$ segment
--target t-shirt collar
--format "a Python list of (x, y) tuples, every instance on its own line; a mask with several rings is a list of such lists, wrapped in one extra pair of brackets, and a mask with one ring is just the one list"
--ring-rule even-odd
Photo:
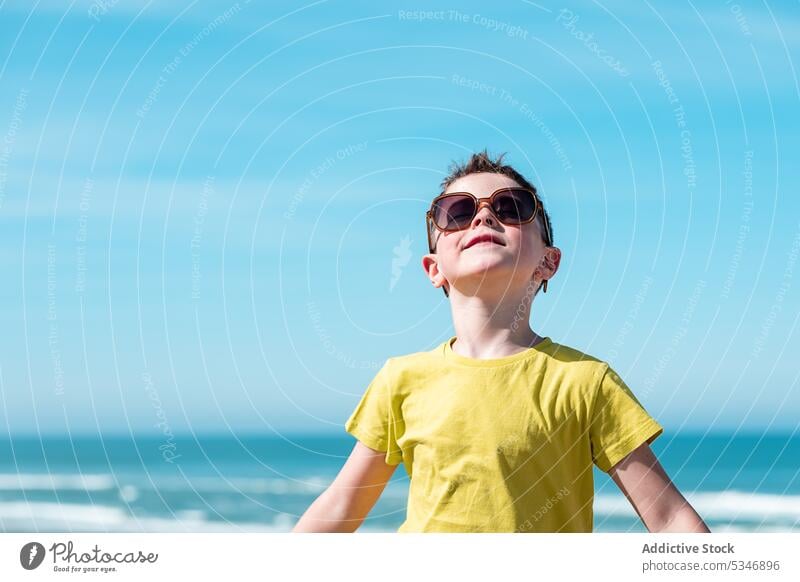
[(459, 354), (453, 351), (452, 346), (458, 336), (452, 336), (441, 345), (441, 353), (446, 361), (458, 364), (476, 367), (494, 367), (506, 365), (518, 362), (532, 357), (542, 352), (552, 344), (552, 340), (549, 336), (545, 336), (535, 345), (515, 354), (498, 358), (483, 359), (467, 357)]

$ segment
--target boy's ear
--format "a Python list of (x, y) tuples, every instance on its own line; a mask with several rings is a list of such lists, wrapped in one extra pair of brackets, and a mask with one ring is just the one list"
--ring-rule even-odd
[(439, 288), (443, 286), (447, 294), (449, 285), (444, 276), (439, 269), (438, 262), (438, 256), (434, 253), (427, 254), (422, 257), (422, 265), (425, 272), (434, 287)]
[(538, 278), (543, 281), (551, 279), (555, 274), (559, 268), (561, 257), (561, 250), (557, 247), (547, 247), (538, 267), (534, 270), (534, 280)]

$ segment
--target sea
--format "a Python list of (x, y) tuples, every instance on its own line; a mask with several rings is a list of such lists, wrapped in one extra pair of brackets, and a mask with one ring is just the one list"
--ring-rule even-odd
[[(356, 441), (345, 433), (338, 435), (273, 435), (267, 436), (195, 435), (175, 437), (79, 436), (70, 438), (29, 436), (0, 439), (0, 532), (288, 532), (311, 503), (333, 480)], [(670, 477), (714, 532), (800, 532), (800, 434), (755, 433), (709, 434), (693, 433), (669, 434), (665, 432), (651, 446)], [(594, 530), (600, 532), (646, 532), (635, 511), (608, 476), (595, 468)], [(395, 532), (404, 519), (409, 480), (401, 464), (358, 532)]]

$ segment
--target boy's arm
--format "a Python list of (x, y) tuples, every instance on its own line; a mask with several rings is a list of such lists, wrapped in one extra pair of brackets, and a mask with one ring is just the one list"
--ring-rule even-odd
[(372, 449), (357, 441), (350, 455), (331, 485), (315, 500), (292, 529), (292, 533), (323, 532), (354, 532), (361, 524), (377, 501), (397, 466), (385, 463), (386, 452)]
[(700, 517), (674, 485), (655, 456), (647, 443), (644, 443), (610, 469), (608, 473), (628, 499), (650, 532), (710, 533), (709, 529)]

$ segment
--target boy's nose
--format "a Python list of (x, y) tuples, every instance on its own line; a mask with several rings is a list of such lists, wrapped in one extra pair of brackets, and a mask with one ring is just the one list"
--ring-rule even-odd
[(496, 218), (488, 202), (481, 201), (477, 212), (471, 223), (471, 227), (474, 228), (481, 224), (481, 222), (491, 226), (496, 224)]

